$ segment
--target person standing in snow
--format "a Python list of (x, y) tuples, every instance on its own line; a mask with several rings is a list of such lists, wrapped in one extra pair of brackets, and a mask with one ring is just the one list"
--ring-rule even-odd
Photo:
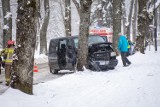
[(118, 46), (119, 52), (120, 50), (121, 57), (123, 64), (124, 68), (125, 67), (131, 64), (131, 62), (127, 59), (128, 47), (128, 41), (125, 35), (122, 35), (120, 32), (118, 35), (119, 37)]
[(11, 68), (13, 60), (14, 48), (14, 41), (10, 40), (7, 42), (7, 46), (8, 45), (5, 49), (2, 50), (1, 55), (2, 53), (5, 60), (5, 73), (6, 85), (8, 86), (10, 83), (11, 72)]

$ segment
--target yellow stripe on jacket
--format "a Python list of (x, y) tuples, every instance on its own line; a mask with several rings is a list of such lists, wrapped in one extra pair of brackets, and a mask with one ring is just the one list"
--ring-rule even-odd
[(14, 48), (7, 48), (5, 54), (7, 54), (6, 61), (5, 59), (5, 64), (12, 64), (13, 60), (13, 56), (12, 58), (14, 52)]

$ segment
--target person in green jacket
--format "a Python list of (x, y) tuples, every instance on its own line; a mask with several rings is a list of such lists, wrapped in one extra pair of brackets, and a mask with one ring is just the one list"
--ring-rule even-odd
[(125, 35), (122, 35), (121, 33), (117, 34), (119, 35), (118, 48), (120, 52), (122, 61), (123, 63), (124, 68), (125, 67), (131, 64), (131, 63), (127, 58), (128, 46), (128, 44), (129, 46), (128, 41)]

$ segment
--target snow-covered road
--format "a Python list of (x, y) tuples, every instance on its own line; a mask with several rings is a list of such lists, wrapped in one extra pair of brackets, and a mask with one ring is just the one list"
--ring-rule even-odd
[[(38, 64), (38, 72), (34, 72), (33, 80), (33, 84), (36, 84), (46, 82), (62, 76), (65, 74), (67, 74), (67, 72), (62, 72), (64, 73), (60, 72), (60, 73), (56, 75), (57, 74), (51, 74), (49, 71), (48, 63), (40, 63), (42, 64)], [(4, 92), (8, 87), (5, 86), (5, 72), (6, 71), (2, 70), (2, 74), (0, 76), (0, 82), (3, 82), (1, 83), (0, 84), (0, 94)]]

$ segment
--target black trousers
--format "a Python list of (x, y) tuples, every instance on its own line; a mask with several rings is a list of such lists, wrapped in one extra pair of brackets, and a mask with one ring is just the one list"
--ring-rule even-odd
[(125, 65), (130, 64), (132, 63), (127, 59), (127, 52), (121, 52), (121, 57), (123, 64), (123, 66), (127, 66)]

